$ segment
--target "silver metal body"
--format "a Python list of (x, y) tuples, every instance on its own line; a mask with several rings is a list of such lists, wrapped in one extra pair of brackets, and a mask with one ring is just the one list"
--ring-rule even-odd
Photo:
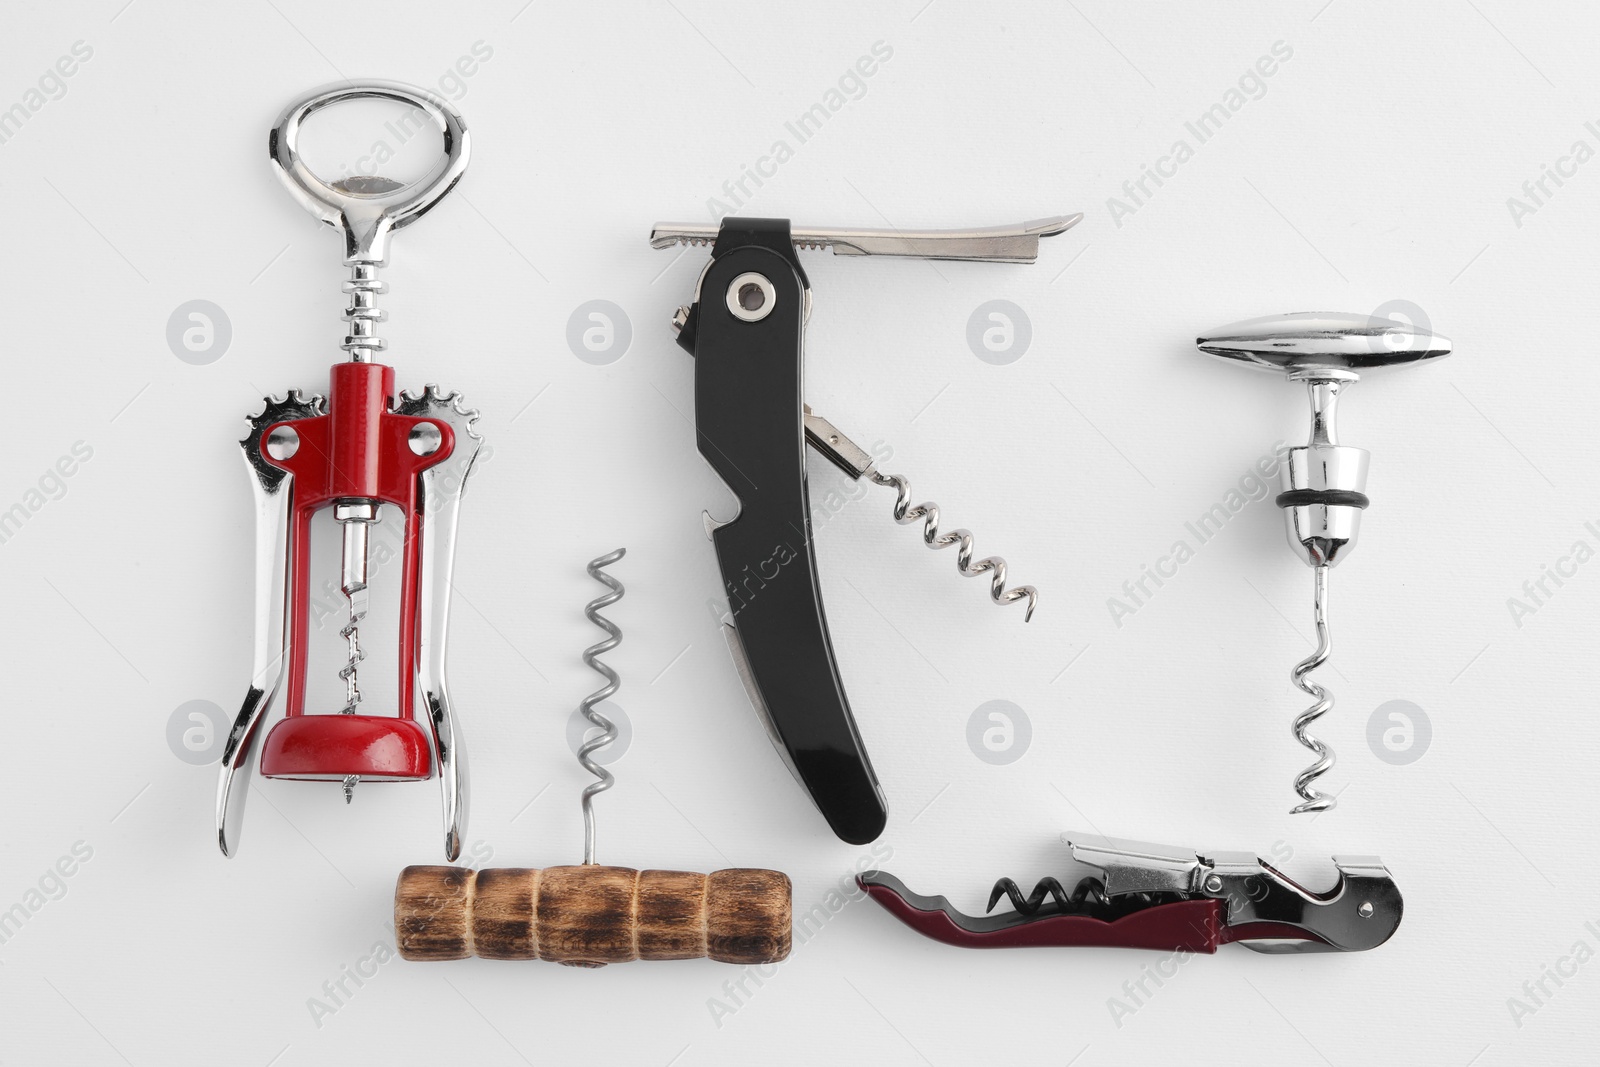
[(430, 384), (419, 397), (402, 392), (395, 406), (398, 414), (434, 418), (451, 426), (456, 448), (449, 462), (432, 466), (421, 473), (419, 499), (422, 518), (422, 543), (419, 562), (417, 694), (428, 719), (440, 783), (445, 853), (452, 861), (459, 856), (468, 813), (468, 772), (460, 725), (449, 693), (446, 669), (448, 625), (454, 558), (461, 501), (483, 442), (474, 427), (479, 412), (464, 408), (458, 393), (445, 394)]
[(578, 749), (578, 762), (597, 779), (582, 790), (581, 804), (585, 830), (584, 864), (595, 864), (595, 819), (593, 809), (593, 796), (614, 786), (615, 776), (593, 759), (593, 754), (614, 742), (618, 736), (616, 725), (598, 710), (597, 705), (613, 696), (620, 689), (620, 678), (614, 669), (600, 660), (598, 656), (619, 647), (623, 633), (616, 624), (599, 614), (600, 609), (620, 601), (625, 594), (625, 586), (602, 569), (621, 560), (626, 554), (626, 548), (619, 548), (588, 562), (587, 573), (610, 590), (586, 604), (585, 615), (589, 621), (606, 632), (607, 637), (584, 650), (583, 657), (585, 664), (605, 678), (605, 684), (584, 698), (579, 705), (579, 711), (603, 732), (584, 741)]
[[(389, 234), (412, 223), (436, 206), (464, 175), (470, 157), (469, 138), (464, 120), (453, 106), (425, 90), (396, 82), (369, 80), (358, 84), (340, 83), (310, 93), (285, 108), (269, 133), (269, 158), (291, 194), (315, 217), (344, 233), (347, 263), (386, 264)], [(421, 180), (405, 185), (375, 176), (361, 176), (331, 184), (323, 182), (298, 155), (298, 135), (305, 120), (327, 106), (364, 98), (386, 99), (420, 108), (443, 131), (444, 153), (435, 172)]]
[[(1303, 561), (1312, 567), (1335, 566), (1344, 558), (1358, 535), (1363, 507), (1341, 504), (1307, 503), (1284, 506), (1286, 529), (1290, 546)], [(1282, 493), (1337, 491), (1364, 494), (1370, 455), (1366, 450), (1348, 446), (1314, 444), (1289, 449), (1279, 470)]]
[[(790, 233), (795, 247), (803, 249), (828, 249), (838, 255), (865, 256), (869, 255), (994, 262), (1034, 262), (1037, 258), (1040, 238), (1060, 234), (1083, 220), (1082, 212), (1067, 216), (1049, 217), (1017, 225), (986, 228), (910, 231), (887, 229), (822, 228), (793, 226)], [(652, 229), (650, 240), (653, 248), (661, 249), (679, 245), (708, 245), (714, 242), (720, 229), (717, 223), (657, 223)]]
[(1376, 856), (1333, 856), (1340, 880), (1329, 892), (1308, 891), (1250, 852), (1197, 852), (1190, 849), (1069, 832), (1061, 837), (1075, 861), (1096, 871), (1107, 897), (1167, 892), (1193, 898), (1212, 898), (1224, 901), (1226, 922), (1231, 928), (1259, 922), (1286, 925), (1306, 931), (1319, 940), (1287, 938), (1251, 938), (1239, 942), (1259, 952), (1280, 953), (1369, 950), (1386, 942), (1397, 929), (1403, 914), (1403, 899), (1389, 872)]
[[(430, 211), (461, 179), (470, 157), (466, 124), (454, 108), (423, 90), (397, 83), (377, 81), (316, 90), (285, 108), (269, 134), (269, 160), (287, 189), (313, 216), (343, 232), (350, 304), (344, 316), (351, 328), (342, 345), (352, 362), (368, 362), (386, 346), (374, 331), (384, 317), (374, 300), (386, 287), (375, 275), (387, 261), (389, 235)], [(252, 480), (257, 515), (256, 626), (253, 679), (225, 746), (217, 799), (218, 844), (225, 856), (236, 852), (247, 788), (236, 772), (249, 769), (257, 729), (276, 695), (291, 648), (286, 616), (292, 562), (293, 475), (266, 462), (264, 456), (286, 460), (300, 447), (292, 428), (262, 437), (272, 423), (326, 414), (326, 400), (292, 391), (280, 402), (267, 397), (265, 411), (250, 419), (252, 431), (241, 443)], [(420, 552), (417, 693), (427, 714), (441, 783), (446, 854), (453, 861), (459, 854), (466, 812), (466, 772), (445, 675), (445, 652), (451, 573), (460, 499), (482, 442), (474, 427), (478, 414), (463, 407), (459, 396), (431, 385), (419, 396), (402, 393), (392, 401), (393, 413), (435, 419), (451, 425), (455, 438), (454, 463), (434, 465), (419, 476), (419, 500), (424, 535)], [(298, 155), (298, 136), (304, 120), (326, 106), (361, 98), (382, 98), (409, 104), (431, 117), (443, 132), (444, 154), (433, 174), (405, 185), (379, 176), (359, 176), (329, 185), (316, 176)], [(379, 500), (343, 500), (333, 509), (342, 534), (341, 590), (347, 601), (347, 620), (340, 633), (347, 643), (347, 659), (339, 673), (347, 689), (342, 714), (356, 714), (362, 700), (357, 670), (364, 657), (358, 630), (368, 611), (369, 527), (382, 518)], [(415, 455), (429, 455), (441, 446), (438, 427), (420, 422), (408, 442)], [(347, 803), (359, 778), (352, 774), (341, 781)]]
[[(394, 82), (370, 81), (355, 85), (337, 85), (312, 92), (283, 110), (269, 136), (269, 157), (285, 187), (313, 216), (344, 233), (347, 265), (352, 275), (343, 287), (351, 302), (344, 315), (351, 329), (342, 346), (353, 361), (367, 362), (387, 345), (374, 331), (387, 315), (375, 306), (377, 296), (388, 289), (376, 272), (387, 263), (389, 234), (417, 220), (439, 203), (464, 175), (470, 156), (470, 138), (463, 119), (452, 106), (424, 90)], [(317, 177), (298, 155), (298, 138), (303, 122), (318, 111), (333, 104), (364, 98), (386, 99), (408, 104), (424, 112), (443, 132), (444, 153), (435, 172), (415, 183), (403, 184), (376, 176), (360, 176), (329, 184)]]
[(1305, 383), (1311, 408), (1309, 444), (1289, 449), (1282, 464), (1279, 506), (1284, 512), (1288, 541), (1298, 557), (1314, 569), (1314, 616), (1318, 648), (1293, 668), (1290, 681), (1315, 701), (1295, 717), (1292, 734), (1300, 744), (1315, 753), (1317, 760), (1295, 777), (1295, 789), (1301, 799), (1291, 813), (1319, 812), (1336, 806), (1336, 797), (1312, 788), (1312, 783), (1334, 766), (1335, 756), (1327, 743), (1309, 733), (1309, 726), (1333, 707), (1332, 693), (1306, 677), (1324, 663), (1331, 649), (1326, 613), (1328, 571), (1352, 551), (1368, 501), (1365, 490), (1370, 453), (1338, 442), (1335, 416), (1340, 393), (1358, 380), (1360, 371), (1437, 359), (1450, 354), (1450, 340), (1418, 327), (1392, 320), (1350, 314), (1300, 313), (1237, 322), (1196, 340), (1202, 352), (1252, 367), (1284, 373), (1290, 381)]

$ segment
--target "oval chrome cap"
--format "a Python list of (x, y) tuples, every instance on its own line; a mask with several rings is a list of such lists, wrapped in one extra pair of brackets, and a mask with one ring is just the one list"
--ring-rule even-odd
[(1450, 355), (1450, 340), (1400, 321), (1357, 314), (1303, 312), (1252, 319), (1234, 323), (1197, 338), (1197, 347), (1208, 354), (1294, 375), (1321, 370), (1355, 371), (1418, 362)]

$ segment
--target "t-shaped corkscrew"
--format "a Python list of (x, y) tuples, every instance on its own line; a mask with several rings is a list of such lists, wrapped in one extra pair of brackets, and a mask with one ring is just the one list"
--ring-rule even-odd
[(1426, 329), (1388, 319), (1346, 314), (1300, 313), (1240, 321), (1196, 339), (1201, 352), (1287, 374), (1289, 380), (1307, 384), (1312, 413), (1309, 444), (1286, 450), (1277, 505), (1284, 511), (1291, 548), (1314, 570), (1314, 618), (1318, 639), (1318, 650), (1293, 668), (1291, 681), (1317, 702), (1294, 719), (1293, 736), (1319, 758), (1296, 777), (1295, 787), (1302, 800), (1291, 813), (1315, 812), (1334, 808), (1337, 798), (1311, 788), (1311, 783), (1334, 765), (1334, 752), (1306, 729), (1333, 706), (1332, 693), (1305, 678), (1325, 661), (1332, 647), (1326, 622), (1327, 572), (1350, 553), (1359, 529), (1361, 513), (1370, 503), (1365, 491), (1369, 452), (1337, 443), (1335, 410), (1341, 390), (1357, 381), (1362, 371), (1444, 357), (1451, 352), (1450, 342)]

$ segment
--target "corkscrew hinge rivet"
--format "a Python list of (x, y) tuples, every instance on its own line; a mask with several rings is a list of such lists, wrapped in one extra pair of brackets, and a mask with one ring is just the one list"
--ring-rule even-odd
[(763, 275), (755, 272), (749, 272), (736, 276), (729, 284), (726, 295), (726, 302), (729, 312), (742, 321), (754, 323), (765, 319), (772, 311), (776, 303), (776, 291), (771, 281)]
[(291, 426), (283, 425), (274, 428), (267, 436), (264, 449), (271, 458), (280, 462), (292, 458), (298, 450), (301, 441), (298, 434)]
[(442, 444), (442, 434), (436, 425), (430, 422), (418, 422), (408, 433), (408, 447), (416, 456), (428, 456), (438, 451)]

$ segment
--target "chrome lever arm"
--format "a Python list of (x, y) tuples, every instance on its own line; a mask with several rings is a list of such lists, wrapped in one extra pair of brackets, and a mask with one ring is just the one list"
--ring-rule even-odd
[(473, 427), (478, 413), (461, 407), (458, 393), (444, 395), (431, 385), (420, 398), (403, 393), (396, 408), (398, 414), (427, 417), (450, 424), (456, 442), (451, 461), (429, 467), (419, 475), (422, 534), (420, 554), (417, 685), (435, 746), (440, 781), (446, 856), (453, 861), (459, 856), (467, 813), (467, 769), (460, 727), (449, 693), (446, 672), (446, 644), (455, 544), (462, 496), (483, 442)]
[(322, 397), (305, 400), (292, 390), (282, 402), (267, 398), (264, 412), (251, 418), (252, 432), (240, 443), (251, 481), (256, 517), (256, 550), (254, 584), (255, 614), (252, 675), (249, 688), (227, 738), (222, 758), (216, 804), (217, 844), (224, 855), (231, 856), (237, 851), (254, 755), (254, 740), (260, 722), (275, 698), (290, 651), (285, 615), (291, 544), (290, 526), (293, 509), (293, 474), (264, 462), (261, 455), (294, 447), (286, 436), (263, 440), (265, 428), (284, 420), (313, 417), (322, 412)]

